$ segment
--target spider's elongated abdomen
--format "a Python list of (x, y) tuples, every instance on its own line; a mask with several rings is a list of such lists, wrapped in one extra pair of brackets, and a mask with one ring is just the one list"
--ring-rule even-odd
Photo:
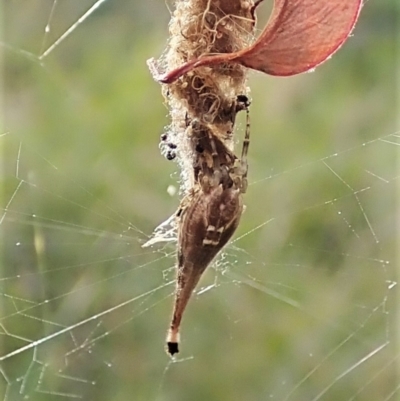
[(179, 329), (183, 313), (193, 291), (206, 268), (231, 237), (235, 231), (239, 223), (243, 208), (242, 195), (239, 189), (232, 187), (226, 188), (222, 183), (205, 193), (200, 186), (193, 194), (188, 207), (181, 213), (178, 237), (178, 260), (177, 283), (174, 312), (167, 340), (168, 352), (172, 355), (178, 351)]

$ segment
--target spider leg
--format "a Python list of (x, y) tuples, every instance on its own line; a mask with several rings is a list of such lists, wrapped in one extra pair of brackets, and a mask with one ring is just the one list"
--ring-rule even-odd
[(244, 177), (246, 177), (248, 168), (247, 157), (250, 141), (250, 122), (249, 111), (250, 110), (246, 109), (246, 126), (245, 135), (243, 143), (241, 158), (241, 164), (243, 167), (245, 171), (244, 173)]
[(213, 162), (213, 165), (211, 171), (211, 181), (210, 183), (212, 187), (218, 186), (221, 181), (222, 176), (221, 172), (221, 168), (220, 158), (218, 154), (216, 144), (213, 135), (210, 130), (208, 133), (209, 141), (211, 148), (211, 154)]
[(246, 123), (245, 136), (243, 142), (241, 157), (240, 160), (236, 159), (235, 164), (231, 171), (231, 175), (232, 179), (235, 183), (236, 187), (240, 190), (241, 193), (245, 193), (247, 189), (248, 184), (247, 179), (248, 166), (247, 157), (250, 141), (250, 120), (248, 108), (246, 108)]

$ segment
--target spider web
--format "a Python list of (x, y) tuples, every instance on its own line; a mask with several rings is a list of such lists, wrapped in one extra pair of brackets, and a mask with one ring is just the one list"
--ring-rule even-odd
[[(164, 5), (130, 2), (45, 0), (27, 3), (5, 2), (1, 44), (3, 76), (3, 125), (0, 129), (2, 155), (0, 309), (0, 400), (32, 400), (216, 399), (333, 400), (394, 400), (399, 398), (398, 299), (396, 200), (398, 194), (400, 133), (395, 126), (394, 10), (387, 5), (366, 3), (354, 36), (336, 57), (315, 72), (284, 80), (254, 74), (251, 79), (252, 92), (249, 188), (245, 198), (247, 208), (236, 236), (206, 274), (187, 309), (182, 328), (182, 354), (171, 360), (162, 350), (172, 308), (175, 254), (174, 241), (142, 248), (156, 225), (172, 214), (178, 205), (176, 165), (161, 158), (156, 144), (163, 125), (169, 124), (159, 91), (146, 69), (145, 60), (162, 52), (168, 18)], [(243, 133), (238, 131), (238, 147)]]

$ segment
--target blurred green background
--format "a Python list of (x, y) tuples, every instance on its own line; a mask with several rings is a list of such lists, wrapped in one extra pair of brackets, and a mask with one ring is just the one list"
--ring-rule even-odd
[[(399, 376), (398, 321), (396, 317), (396, 239), (399, 132), (397, 127), (396, 54), (398, 50), (395, 1), (366, 2), (353, 36), (330, 61), (312, 73), (290, 78), (277, 78), (251, 72), (249, 83), (252, 89), (249, 189), (245, 197), (247, 208), (235, 237), (222, 256), (206, 274), (186, 313), (182, 329), (182, 352), (174, 362), (162, 351), (172, 306), (174, 270), (174, 243), (141, 249), (155, 227), (177, 210), (179, 195), (170, 196), (166, 188), (179, 185), (178, 165), (163, 158), (158, 149), (159, 136), (169, 121), (158, 84), (151, 79), (145, 60), (159, 56), (165, 48), (169, 13), (165, 2), (106, 1), (85, 20), (79, 20), (94, 3), (90, 1), (2, 1), (1, 6), (2, 24), (3, 114), (0, 142), (2, 156), (0, 314), (0, 400), (59, 400), (63, 399), (106, 400), (389, 400), (399, 399)], [(72, 32), (41, 60), (39, 56), (72, 26)], [(237, 134), (238, 147), (243, 134), (243, 123)], [(50, 18), (49, 33), (44, 32)]]

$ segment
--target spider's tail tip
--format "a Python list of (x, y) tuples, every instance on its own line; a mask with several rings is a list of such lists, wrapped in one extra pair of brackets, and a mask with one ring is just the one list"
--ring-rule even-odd
[(169, 331), (167, 336), (166, 343), (166, 350), (168, 354), (172, 356), (177, 353), (179, 352), (179, 342), (180, 338), (179, 331), (180, 330), (175, 327), (171, 327)]
[(169, 355), (170, 354), (172, 356), (177, 353), (179, 352), (179, 346), (178, 348), (179, 343), (177, 342), (167, 342), (167, 346), (166, 349)]

